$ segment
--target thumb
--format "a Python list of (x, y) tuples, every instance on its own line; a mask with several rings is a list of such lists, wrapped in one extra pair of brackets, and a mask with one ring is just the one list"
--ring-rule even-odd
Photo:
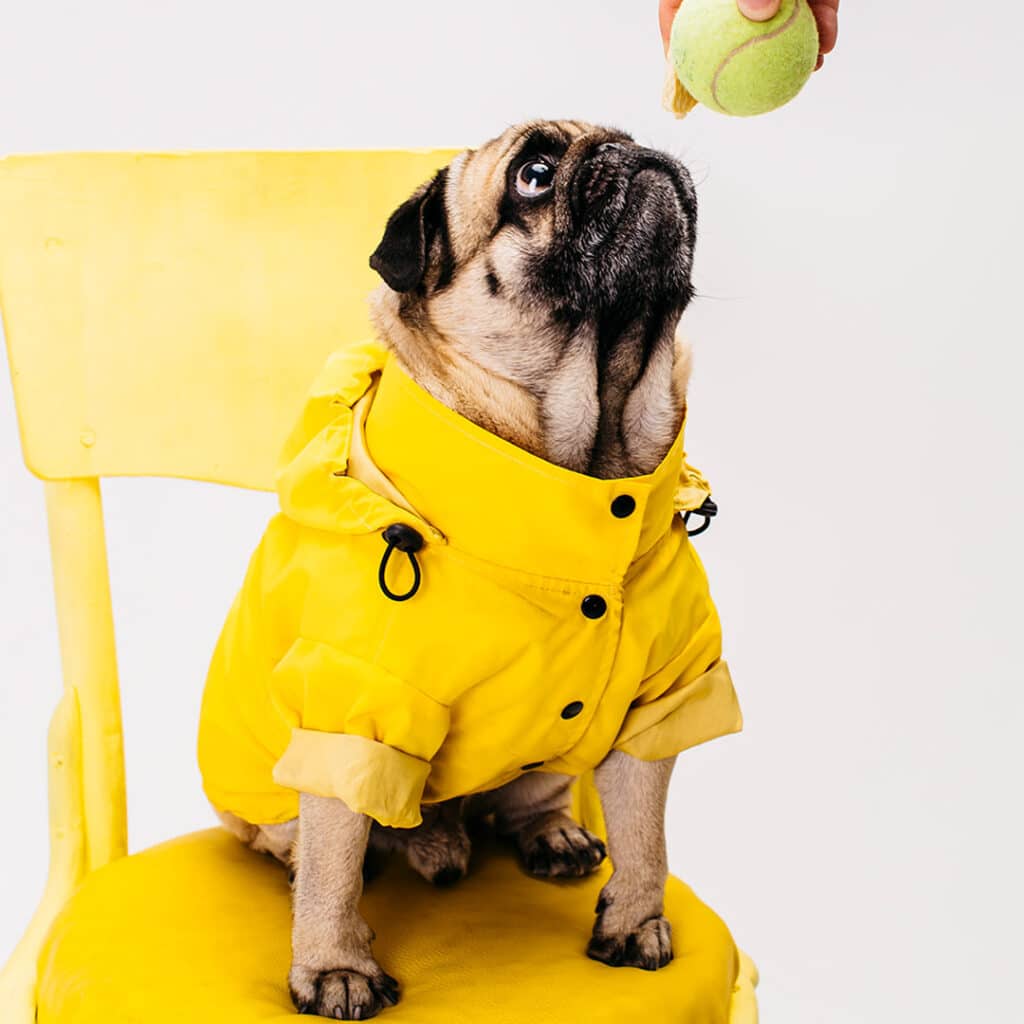
[(738, 9), (747, 18), (754, 21), (761, 22), (769, 20), (775, 16), (780, 8), (781, 0), (737, 0)]

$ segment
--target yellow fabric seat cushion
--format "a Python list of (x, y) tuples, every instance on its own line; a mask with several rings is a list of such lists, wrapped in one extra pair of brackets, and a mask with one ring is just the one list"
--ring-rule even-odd
[[(727, 928), (681, 881), (670, 879), (665, 908), (674, 930), (675, 961), (659, 972), (609, 968), (584, 957), (595, 905), (608, 868), (587, 879), (553, 883), (527, 877), (509, 851), (487, 846), (474, 856), (469, 877), (450, 890), (438, 890), (416, 876), (396, 857), (366, 889), (362, 912), (377, 934), (375, 953), (386, 970), (402, 982), (403, 1001), (378, 1019), (419, 1024), (539, 1024), (637, 1020), (652, 1024), (746, 1024), (747, 1014), (730, 1017), (734, 991), (751, 977), (737, 979), (739, 957)], [(290, 939), (289, 887), (283, 867), (254, 853), (218, 829), (188, 835), (117, 861), (89, 876), (56, 920), (40, 959), (38, 1023), (78, 1024), (285, 1021), (296, 1020), (286, 987)]]

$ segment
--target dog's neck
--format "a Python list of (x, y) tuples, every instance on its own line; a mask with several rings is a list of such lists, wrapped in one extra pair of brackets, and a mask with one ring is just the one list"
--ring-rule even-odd
[(539, 410), (539, 435), (547, 460), (601, 479), (648, 474), (661, 462), (677, 435), (684, 413), (689, 360), (686, 349), (668, 331), (651, 345), (639, 330), (626, 332), (603, 344), (594, 332), (575, 336), (536, 399)]
[(432, 396), (477, 425), (542, 458), (568, 469), (603, 479), (644, 475), (657, 467), (673, 443), (683, 420), (690, 363), (688, 347), (669, 328), (653, 342), (627, 332), (602, 345), (596, 332), (580, 331), (566, 347), (552, 371), (543, 381), (517, 382), (480, 365), (454, 345), (439, 348), (413, 326), (396, 317), (380, 331), (405, 372)]

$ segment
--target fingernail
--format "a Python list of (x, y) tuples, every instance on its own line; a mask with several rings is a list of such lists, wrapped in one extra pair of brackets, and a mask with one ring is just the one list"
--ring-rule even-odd
[(775, 16), (779, 9), (781, 0), (737, 0), (738, 7), (744, 16), (754, 21), (766, 21)]

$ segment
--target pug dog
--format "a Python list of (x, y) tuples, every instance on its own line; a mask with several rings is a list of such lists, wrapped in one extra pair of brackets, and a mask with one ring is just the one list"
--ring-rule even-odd
[[(463, 152), (393, 212), (370, 262), (384, 282), (370, 300), (375, 329), (408, 376), (436, 399), (488, 431), (553, 464), (605, 480), (647, 474), (661, 463), (682, 426), (690, 361), (676, 326), (692, 295), (691, 268), (696, 226), (696, 199), (689, 173), (674, 157), (639, 145), (626, 133), (575, 121), (538, 121), (514, 126), (477, 149)], [(470, 850), (467, 820), (489, 816), (500, 833), (513, 837), (527, 869), (538, 876), (578, 876), (595, 870), (607, 854), (603, 843), (573, 820), (569, 811), (571, 777), (550, 773), (526, 773), (499, 789), (423, 807), (423, 823), (413, 830), (383, 828), (337, 799), (302, 793), (298, 821), (260, 827), (222, 813), (225, 824), (252, 846), (294, 865), (291, 994), (299, 1011), (343, 1019), (366, 1019), (399, 1000), (399, 984), (382, 970), (371, 952), (372, 931), (357, 911), (366, 868), (375, 852), (402, 849), (415, 869), (432, 881), (449, 884), (466, 872)], [(670, 927), (662, 912), (667, 871), (663, 810), (674, 758), (648, 762), (614, 750), (595, 770), (615, 870), (602, 892), (587, 954), (610, 965), (658, 969), (672, 958)]]

